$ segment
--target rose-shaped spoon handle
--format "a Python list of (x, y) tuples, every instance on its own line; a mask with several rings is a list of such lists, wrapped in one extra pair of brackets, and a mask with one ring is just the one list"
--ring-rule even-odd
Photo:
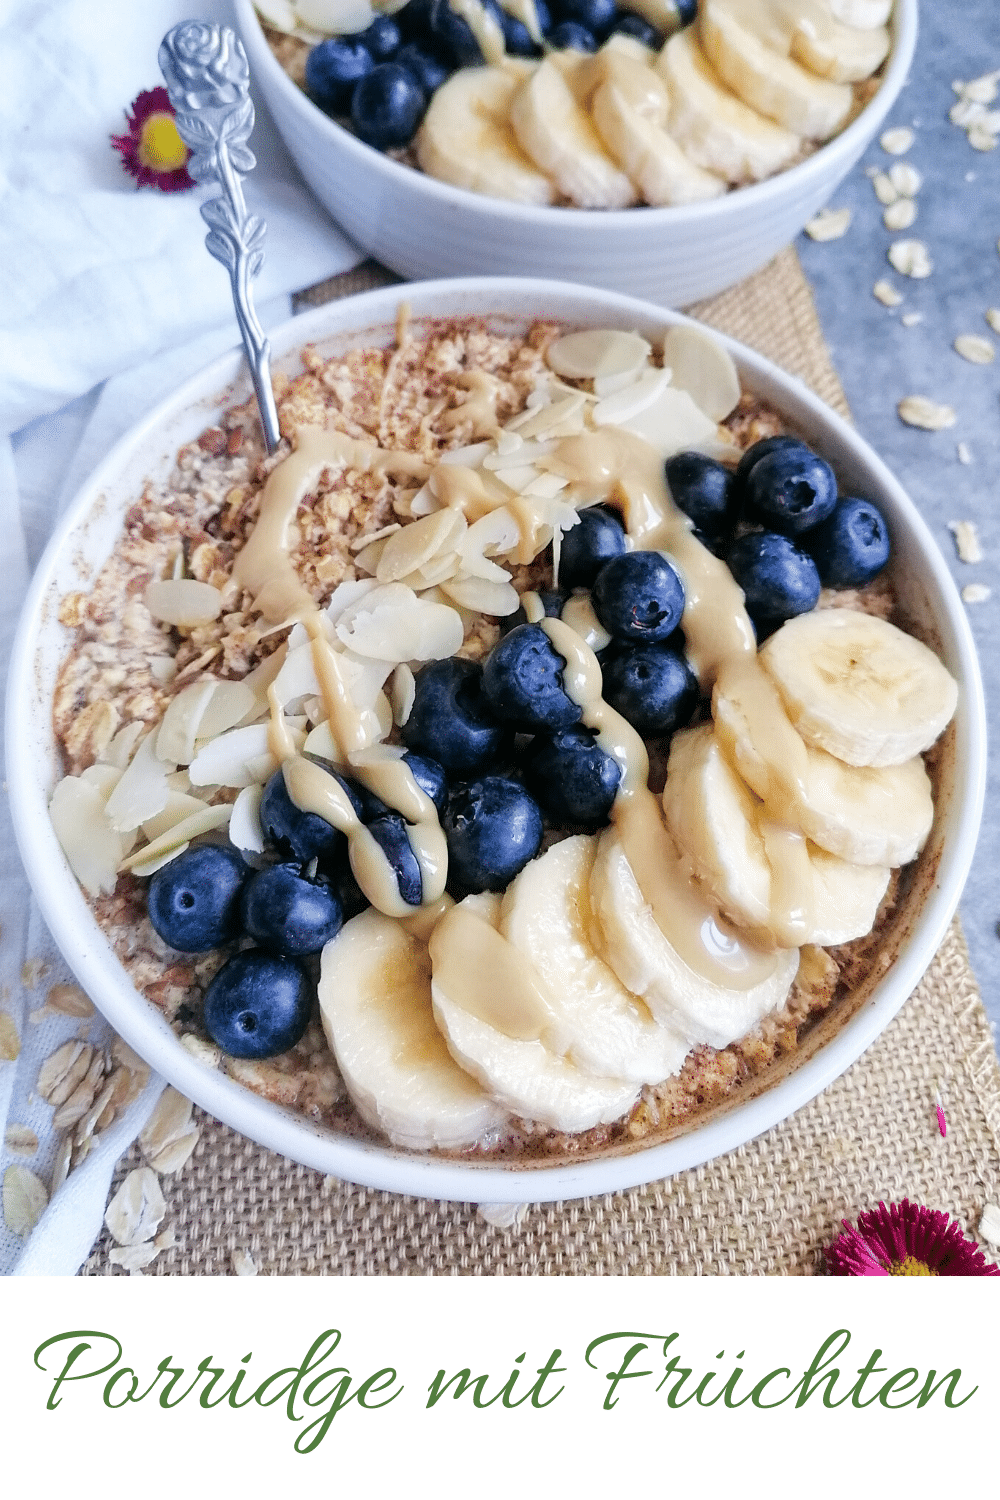
[(240, 178), (255, 167), (255, 158), (246, 143), (254, 125), (254, 109), (249, 94), (249, 66), (243, 46), (230, 28), (191, 19), (171, 28), (161, 43), (158, 57), (181, 137), (192, 153), (187, 169), (199, 182), (217, 181), (222, 192), (202, 204), (200, 212), (209, 226), (205, 247), (229, 272), (235, 310), (251, 372), (268, 452), (275, 451), (280, 434), (269, 369), (270, 347), (254, 308), (251, 286), (263, 263), (265, 222), (247, 211)]

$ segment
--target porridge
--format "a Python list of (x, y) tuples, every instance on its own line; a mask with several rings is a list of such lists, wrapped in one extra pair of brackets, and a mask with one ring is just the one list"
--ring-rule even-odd
[(412, 1148), (523, 1158), (626, 1148), (670, 1133), (758, 1080), (891, 955), (884, 938), (933, 821), (933, 746), (954, 712), (956, 685), (931, 651), (895, 625), (885, 523), (870, 501), (838, 495), (832, 470), (740, 385), (728, 353), (697, 327), (670, 328), (659, 348), (627, 330), (566, 331), (543, 321), (515, 338), (472, 318), (411, 327), (402, 308), (396, 343), (325, 358), (307, 347), (299, 376), (275, 382), (283, 444), (266, 458), (253, 410), (237, 406), (182, 451), (169, 483), (149, 486), (126, 515), (123, 536), (89, 592), (63, 598), (60, 618), (76, 634), (58, 681), (53, 717), (67, 772), (52, 797), (52, 821), (98, 920), (132, 979), (201, 1060), (316, 1121)]

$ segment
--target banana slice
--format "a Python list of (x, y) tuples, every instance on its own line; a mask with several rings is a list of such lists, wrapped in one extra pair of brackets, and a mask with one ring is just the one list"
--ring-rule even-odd
[(831, 11), (824, 6), (819, 8), (819, 15), (811, 11), (801, 16), (790, 42), (791, 56), (816, 75), (838, 83), (851, 83), (868, 79), (881, 65), (890, 51), (890, 36), (884, 25), (865, 29), (839, 23)]
[(828, 852), (855, 864), (897, 867), (910, 861), (921, 850), (934, 820), (930, 780), (919, 756), (894, 767), (851, 767), (826, 752), (808, 747), (791, 725), (774, 682), (755, 661), (722, 667), (713, 692), (712, 711), (720, 747), (738, 774), (765, 803), (777, 822), (789, 823)]
[[(783, 899), (785, 870), (774, 871), (774, 862), (785, 852), (782, 842), (767, 839), (761, 829), (766, 817), (763, 803), (750, 792), (722, 755), (711, 724), (674, 734), (662, 800), (669, 830), (694, 871), (718, 903), (722, 913), (739, 926), (762, 930), (783, 946), (788, 923)], [(887, 867), (850, 864), (806, 841), (803, 859), (794, 864), (796, 910), (801, 914), (793, 944), (834, 945), (865, 935), (871, 930), (891, 873)]]
[[(666, 206), (703, 201), (720, 196), (726, 190), (723, 180), (691, 162), (663, 126), (630, 101), (623, 82), (609, 80), (598, 87), (591, 101), (592, 118), (604, 145), (634, 183), (645, 202), (653, 206)], [(651, 69), (644, 67), (643, 72), (656, 79)]]
[(521, 69), (509, 64), (503, 68), (460, 68), (434, 95), (414, 143), (419, 164), (427, 174), (472, 191), (520, 202), (542, 205), (553, 203), (556, 192), (546, 173), (539, 171), (521, 149), (508, 121), (511, 102), (525, 76)]
[(798, 949), (777, 950), (769, 976), (745, 990), (725, 988), (699, 975), (682, 960), (656, 923), (614, 828), (601, 834), (591, 880), (591, 900), (596, 919), (594, 936), (600, 952), (627, 988), (643, 997), (656, 1018), (680, 1032), (692, 1046), (704, 1043), (719, 1049), (748, 1033), (763, 1016), (780, 1008), (787, 998), (798, 967)]
[(550, 1048), (564, 1054), (585, 1073), (654, 1084), (679, 1071), (689, 1045), (671, 1029), (656, 1022), (644, 1002), (625, 990), (611, 969), (594, 952), (590, 935), (593, 919), (589, 903), (589, 884), (597, 843), (596, 837), (577, 835), (552, 846), (542, 857), (529, 863), (504, 894), (499, 928), (504, 937), (531, 961), (551, 994), (557, 1023), (545, 1038)]
[(445, 914), (430, 937), (434, 1014), (455, 1059), (512, 1112), (559, 1131), (576, 1132), (617, 1119), (629, 1110), (640, 1092), (637, 1082), (591, 1076), (549, 1049), (542, 1036), (559, 1023), (532, 963), (500, 935), (494, 924), (499, 918), (500, 898), (469, 897)]
[(665, 80), (670, 98), (669, 132), (692, 162), (735, 185), (763, 180), (782, 170), (798, 155), (802, 144), (799, 136), (760, 116), (731, 93), (708, 62), (698, 42), (694, 27), (689, 27), (671, 37), (659, 55), (654, 68)]
[(853, 766), (888, 766), (902, 764), (931, 746), (953, 716), (957, 701), (957, 684), (935, 654), (921, 642), (882, 619), (858, 611), (831, 609), (814, 611), (786, 622), (762, 647), (759, 661), (777, 686), (789, 718), (807, 745), (822, 749)]
[(632, 183), (607, 154), (585, 111), (577, 103), (561, 72), (550, 59), (544, 59), (514, 94), (509, 113), (510, 123), (519, 144), (538, 168), (553, 181), (561, 194), (577, 206), (585, 208), (622, 209), (637, 203), (637, 193)]
[(788, 56), (766, 45), (760, 34), (765, 29), (773, 40), (775, 7), (764, 0), (705, 0), (699, 8), (698, 29), (703, 51), (726, 85), (751, 109), (809, 140), (825, 141), (837, 133), (846, 122), (854, 103), (851, 88), (813, 75)]
[(835, 19), (845, 25), (861, 29), (871, 29), (884, 26), (888, 21), (892, 11), (893, 0), (829, 0), (830, 9)]
[(414, 1149), (455, 1148), (471, 1144), (502, 1123), (504, 1112), (453, 1059), (432, 1015), (430, 985), (430, 962), (426, 945), (407, 933), (399, 923), (371, 909), (352, 919), (323, 950), (318, 990), (323, 1028), (349, 1092), (362, 1118), (397, 1145)]

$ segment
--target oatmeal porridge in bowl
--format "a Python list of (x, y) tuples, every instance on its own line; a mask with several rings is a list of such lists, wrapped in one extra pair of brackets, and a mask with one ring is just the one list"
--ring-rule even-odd
[(47, 921), (77, 974), (122, 1036), (187, 1095), (260, 1142), (348, 1180), (421, 1195), (490, 1201), (567, 1197), (651, 1180), (747, 1140), (811, 1097), (861, 1052), (905, 999), (939, 943), (971, 858), (983, 782), (981, 693), (968, 631), (943, 564), (911, 505), (868, 449), (816, 400), (765, 361), (686, 321), (638, 302), (552, 283), (466, 281), (397, 288), (321, 308), (275, 334), (282, 447), (268, 459), (234, 357), (197, 378), (114, 452), (67, 518), (38, 573), (12, 665), (8, 769), (20, 846)]

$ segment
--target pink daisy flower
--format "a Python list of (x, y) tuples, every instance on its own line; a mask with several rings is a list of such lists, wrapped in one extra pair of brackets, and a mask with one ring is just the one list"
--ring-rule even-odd
[(876, 1210), (859, 1214), (856, 1229), (844, 1220), (845, 1231), (826, 1250), (827, 1269), (831, 1275), (858, 1276), (914, 1275), (936, 1276), (1000, 1275), (1000, 1268), (987, 1261), (975, 1242), (966, 1237), (957, 1223), (946, 1214), (904, 1200), (898, 1204), (880, 1203)]
[(121, 155), (124, 168), (134, 177), (138, 186), (152, 186), (167, 192), (182, 191), (196, 184), (186, 168), (191, 152), (180, 137), (166, 88), (160, 86), (148, 91), (142, 91), (133, 102), (131, 115), (127, 113), (128, 134), (111, 137), (111, 144)]

